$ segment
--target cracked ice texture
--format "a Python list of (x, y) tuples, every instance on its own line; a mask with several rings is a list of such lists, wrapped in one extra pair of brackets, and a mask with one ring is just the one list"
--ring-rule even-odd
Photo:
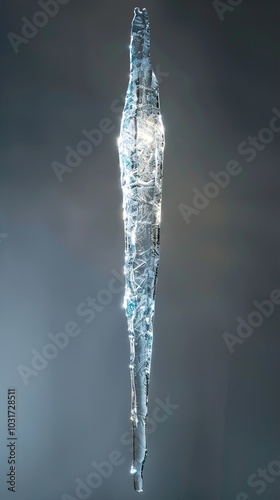
[(151, 65), (150, 56), (150, 28), (147, 10), (135, 8), (132, 24), (130, 51), (130, 77), (122, 119), (119, 143), (119, 151), (123, 197), (125, 236), (125, 292), (124, 305), (127, 317), (130, 345), (130, 367), (132, 398), (131, 403), (131, 417), (133, 432), (133, 460), (131, 469), (134, 479), (134, 487), (136, 491), (143, 491), (143, 468), (147, 453), (146, 440), (146, 423), (148, 408), (148, 394), (151, 364), (155, 299), (159, 261), (160, 237), (160, 220), (162, 193), (162, 177), (164, 146), (164, 132), (160, 110), (158, 82)]

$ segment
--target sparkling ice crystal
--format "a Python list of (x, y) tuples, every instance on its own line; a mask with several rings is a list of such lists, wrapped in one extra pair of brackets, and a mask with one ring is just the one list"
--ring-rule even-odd
[(130, 77), (122, 119), (119, 143), (119, 151), (123, 200), (123, 210), (125, 230), (125, 290), (124, 305), (127, 317), (130, 345), (131, 405), (131, 417), (133, 433), (133, 460), (131, 469), (134, 479), (134, 487), (136, 491), (143, 491), (143, 468), (147, 453), (146, 438), (146, 424), (148, 408), (148, 394), (151, 364), (155, 299), (159, 260), (163, 157), (165, 140), (159, 101), (159, 86), (150, 61), (150, 28), (147, 10), (135, 8), (132, 24), (130, 51)]

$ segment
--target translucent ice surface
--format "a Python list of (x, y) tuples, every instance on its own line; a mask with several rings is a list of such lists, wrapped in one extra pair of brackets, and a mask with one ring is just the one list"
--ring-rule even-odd
[(134, 479), (134, 487), (136, 491), (143, 491), (143, 468), (147, 453), (146, 436), (146, 423), (148, 408), (148, 394), (151, 364), (156, 287), (158, 274), (160, 241), (160, 223), (162, 192), (162, 179), (164, 144), (164, 130), (160, 111), (158, 82), (151, 65), (150, 56), (150, 26), (147, 10), (135, 8), (132, 25), (130, 51), (130, 77), (122, 119), (119, 143), (119, 150), (125, 233), (125, 289), (124, 306), (126, 311), (130, 344), (131, 406), (131, 417), (133, 432), (133, 460), (131, 469)]

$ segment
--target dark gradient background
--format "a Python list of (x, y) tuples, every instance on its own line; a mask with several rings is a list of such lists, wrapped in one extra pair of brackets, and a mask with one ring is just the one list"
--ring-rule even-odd
[[(89, 498), (99, 500), (130, 500), (136, 496), (129, 473), (131, 454), (128, 445), (121, 443), (121, 436), (130, 429), (129, 346), (121, 292), (88, 325), (76, 312), (77, 305), (109, 286), (112, 269), (122, 272), (124, 244), (117, 143), (121, 114), (111, 111), (111, 104), (126, 91), (128, 81), (130, 25), (136, 3), (125, 0), (71, 0), (37, 35), (15, 53), (7, 37), (7, 32), (21, 33), (23, 15), (30, 19), (40, 8), (35, 0), (11, 0), (1, 3), (1, 148), (0, 233), (9, 235), (0, 244), (1, 321), (0, 378), (0, 500), (75, 500), (75, 478), (85, 479), (94, 470), (90, 463), (106, 461), (113, 450), (119, 450), (124, 460)], [(149, 435), (143, 498), (151, 500), (244, 500), (240, 492), (248, 493), (248, 499), (279, 500), (280, 477), (276, 477), (260, 496), (247, 482), (248, 477), (280, 456), (279, 412), (279, 331), (280, 305), (231, 355), (222, 337), (225, 331), (236, 335), (237, 315), (245, 319), (254, 308), (253, 301), (267, 299), (273, 289), (280, 288), (279, 257), (279, 170), (280, 132), (250, 164), (237, 151), (238, 144), (268, 125), (274, 107), (280, 109), (280, 0), (245, 0), (221, 21), (210, 0), (154, 1), (139, 4), (148, 8), (151, 24), (153, 65), (166, 74), (161, 81), (161, 104), (166, 133), (163, 199), (161, 259), (157, 298), (153, 362), (150, 393), (150, 415), (157, 405), (156, 398), (180, 406)], [(224, 170), (229, 160), (237, 159), (244, 170), (187, 225), (178, 208), (181, 203), (192, 205), (193, 187), (201, 190), (210, 179), (209, 172)], [(40, 352), (49, 341), (47, 334), (60, 332), (68, 321), (76, 321), (83, 331), (36, 377), (31, 375), (26, 387), (16, 370), (19, 363), (31, 367), (32, 348)], [(67, 144), (74, 148), (83, 139), (82, 130), (96, 128), (102, 118), (111, 118), (115, 127), (81, 164), (59, 182), (50, 164), (54, 161), (65, 162)], [(8, 493), (5, 481), (8, 455), (6, 444), (7, 413), (6, 393), (8, 386), (17, 386), (18, 402), (17, 493)]]

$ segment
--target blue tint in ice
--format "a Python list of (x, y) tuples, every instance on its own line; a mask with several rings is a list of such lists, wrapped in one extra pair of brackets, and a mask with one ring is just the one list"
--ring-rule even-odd
[(151, 65), (150, 56), (150, 28), (147, 10), (136, 8), (132, 24), (130, 50), (130, 77), (122, 119), (119, 143), (119, 151), (123, 200), (125, 235), (125, 294), (124, 305), (127, 317), (130, 345), (130, 367), (132, 398), (131, 405), (131, 417), (133, 432), (133, 460), (131, 469), (134, 479), (135, 491), (143, 491), (143, 468), (147, 453), (146, 436), (146, 424), (148, 408), (148, 397), (153, 339), (154, 305), (158, 273), (160, 241), (160, 222), (162, 191), (162, 177), (164, 146), (164, 130), (160, 111), (158, 82)]

